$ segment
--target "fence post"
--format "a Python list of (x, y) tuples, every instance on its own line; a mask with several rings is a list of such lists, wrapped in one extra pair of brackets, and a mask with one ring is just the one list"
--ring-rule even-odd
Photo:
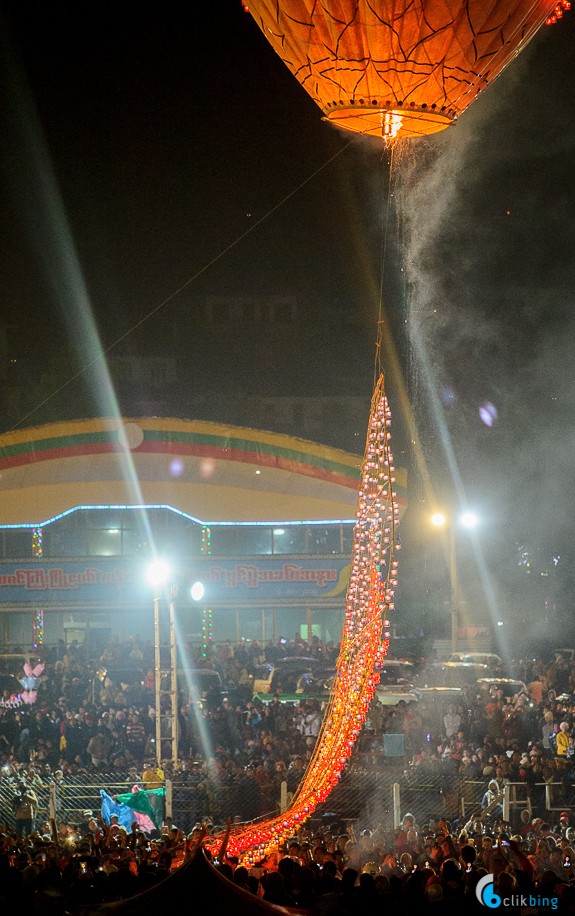
[(166, 817), (172, 818), (173, 810), (173, 784), (171, 779), (166, 779), (165, 784), (166, 793), (165, 798), (165, 807)]
[(50, 821), (56, 820), (56, 787), (54, 782), (52, 781), (49, 788), (49, 799), (48, 812)]
[(510, 787), (507, 785), (503, 785), (503, 797), (502, 814), (504, 822), (510, 822)]
[(394, 829), (401, 825), (401, 800), (400, 783), (394, 783), (392, 788), (393, 794), (393, 815)]
[(546, 782), (545, 787), (546, 812), (550, 812), (552, 808), (553, 803), (552, 796), (552, 786), (551, 782)]

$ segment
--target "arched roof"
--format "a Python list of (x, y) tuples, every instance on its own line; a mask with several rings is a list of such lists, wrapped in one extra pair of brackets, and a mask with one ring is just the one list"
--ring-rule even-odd
[[(0, 435), (0, 525), (41, 525), (77, 507), (154, 505), (168, 506), (204, 522), (259, 522), (354, 519), (362, 457), (350, 453), (287, 435), (201, 421), (166, 418), (130, 419), (122, 418), (60, 422)], [(406, 473), (399, 468), (396, 473), (398, 499), (402, 510), (406, 504)]]

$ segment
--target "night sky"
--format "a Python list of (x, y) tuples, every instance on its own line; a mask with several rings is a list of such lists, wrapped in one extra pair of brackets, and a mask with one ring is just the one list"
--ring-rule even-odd
[[(185, 345), (194, 359), (194, 305), (205, 297), (227, 295), (293, 295), (304, 303), (305, 325), (299, 346), (292, 336), (275, 390), (310, 395), (345, 389), (370, 401), (380, 287), (389, 343), (398, 353), (399, 376), (385, 355), (399, 464), (410, 467), (412, 500), (404, 538), (405, 602), (432, 610), (446, 567), (423, 522), (434, 502), (474, 506), (483, 520), (478, 540), (487, 575), (470, 576), (470, 603), (545, 628), (545, 619), (532, 616), (545, 600), (571, 631), (573, 543), (574, 363), (574, 85), (575, 13), (542, 32), (449, 131), (396, 148), (389, 180), (389, 158), (379, 145), (343, 134), (322, 121), (320, 111), (278, 59), (238, 0), (207, 3), (32, 3), (22, 0), (0, 4), (2, 47), (0, 114), (1, 173), (0, 350), (4, 378), (38, 388), (37, 405), (93, 358), (94, 330), (111, 352), (156, 352)], [(241, 339), (236, 349), (214, 353), (214, 384), (269, 388), (270, 380), (253, 359), (243, 360)], [(87, 372), (27, 418), (25, 425), (46, 422), (90, 379)], [(384, 214), (389, 218), (383, 279), (380, 271)], [(4, 397), (2, 429), (19, 421)], [(461, 545), (462, 565), (478, 563), (478, 554)], [(411, 406), (411, 419), (401, 403), (402, 388)]]

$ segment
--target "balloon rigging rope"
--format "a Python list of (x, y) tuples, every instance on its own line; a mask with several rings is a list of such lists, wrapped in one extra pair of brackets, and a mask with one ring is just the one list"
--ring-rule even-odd
[(379, 277), (379, 294), (375, 359), (374, 372), (374, 386), (382, 371), (381, 358), (381, 352), (384, 334), (384, 284), (389, 222), (392, 192), (392, 181), (394, 158), (394, 143), (382, 153), (382, 163), (385, 167), (386, 152), (388, 168), (387, 185), (382, 179), (381, 224), (381, 231)]
[(4, 432), (10, 432), (18, 427), (92, 367), (104, 359), (109, 353), (185, 290), (194, 282), (216, 264), (260, 226), (268, 220), (292, 198), (348, 149), (358, 138), (357, 133), (340, 149), (309, 175), (242, 233), (220, 251), (177, 288), (168, 295), (112, 342), (36, 405)]

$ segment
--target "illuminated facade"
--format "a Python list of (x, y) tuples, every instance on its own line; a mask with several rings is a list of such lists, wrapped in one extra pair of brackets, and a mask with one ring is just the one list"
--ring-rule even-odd
[[(0, 643), (5, 650), (79, 640), (95, 650), (113, 636), (141, 635), (144, 640), (152, 639), (152, 593), (146, 577), (146, 567), (156, 554), (171, 564), (181, 636), (188, 643), (245, 639), (269, 641), (311, 633), (326, 641), (339, 642), (343, 623), (362, 457), (285, 435), (204, 422), (154, 418), (133, 420), (93, 420), (52, 424), (0, 436)], [(405, 508), (405, 472), (396, 471), (399, 508)], [(201, 600), (193, 600), (190, 588), (197, 581), (205, 586)]]

